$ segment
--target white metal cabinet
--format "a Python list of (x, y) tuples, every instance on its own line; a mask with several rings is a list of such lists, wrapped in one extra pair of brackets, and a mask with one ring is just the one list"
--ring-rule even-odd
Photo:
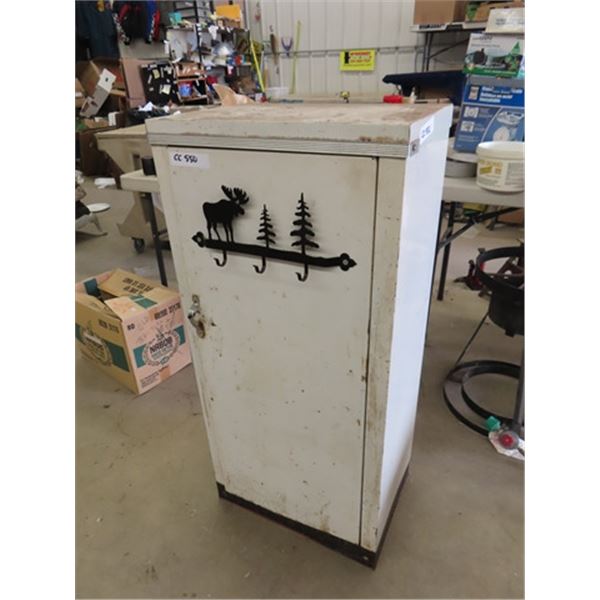
[[(197, 295), (201, 332), (191, 331), (194, 363), (217, 481), (221, 495), (265, 512), (365, 562), (374, 565), (393, 499), (408, 466), (425, 334), (450, 108), (367, 106), (329, 107), (321, 105), (297, 107), (239, 107), (212, 109), (147, 122), (182, 298), (189, 303)], [(247, 200), (231, 219), (231, 242), (208, 242), (208, 220), (203, 207), (205, 203), (235, 211), (220, 186), (244, 190)], [(298, 229), (306, 223), (318, 248), (307, 247), (306, 254), (327, 259), (319, 265), (309, 264), (306, 282), (301, 262)], [(275, 237), (265, 259), (257, 254), (266, 241), (257, 239), (265, 205)], [(305, 203), (311, 217), (298, 216), (300, 197)], [(215, 225), (223, 241), (226, 235), (223, 221)]]

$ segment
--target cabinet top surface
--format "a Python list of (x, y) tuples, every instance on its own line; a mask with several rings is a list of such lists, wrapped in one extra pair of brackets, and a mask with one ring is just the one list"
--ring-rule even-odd
[(135, 138), (145, 138), (146, 134), (146, 130), (144, 124), (143, 124), (119, 128), (107, 131), (99, 132), (95, 135), (102, 139), (112, 139)]
[(145, 124), (150, 135), (213, 136), (329, 140), (386, 144), (408, 144), (411, 138), (411, 124), (445, 110), (451, 110), (451, 104), (394, 105), (390, 104), (325, 104), (295, 103), (291, 104), (271, 104), (205, 108), (183, 114), (148, 120)]

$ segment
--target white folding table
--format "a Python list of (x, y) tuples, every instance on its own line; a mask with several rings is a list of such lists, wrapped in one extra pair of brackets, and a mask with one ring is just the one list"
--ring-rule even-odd
[[(449, 203), (449, 210), (447, 227), (443, 234), (438, 236), (439, 241), (437, 251), (444, 250), (437, 296), (437, 300), (443, 300), (446, 279), (452, 241), (474, 225), (501, 215), (524, 207), (524, 192), (495, 192), (484, 189), (477, 185), (475, 177), (456, 178), (450, 177), (445, 177), (442, 195), (442, 202), (440, 212), (440, 225), (439, 230), (440, 234), (444, 209), (444, 203)], [(457, 203), (477, 203), (496, 207), (498, 209), (473, 217), (455, 233), (454, 228)]]

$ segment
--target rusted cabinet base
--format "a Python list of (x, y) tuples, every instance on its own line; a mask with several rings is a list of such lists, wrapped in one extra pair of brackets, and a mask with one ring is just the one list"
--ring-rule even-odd
[(407, 468), (395, 496), (392, 507), (388, 515), (378, 550), (374, 552), (333, 535), (309, 526), (269, 510), (239, 496), (227, 492), (224, 485), (217, 482), (217, 489), (220, 497), (254, 512), (306, 536), (364, 565), (375, 569), (384, 543), (388, 528), (401, 492), (408, 475), (409, 469)]

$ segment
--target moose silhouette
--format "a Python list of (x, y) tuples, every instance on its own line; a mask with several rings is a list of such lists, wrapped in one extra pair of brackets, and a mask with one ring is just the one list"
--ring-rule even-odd
[(203, 210), (206, 220), (209, 239), (212, 239), (211, 229), (214, 231), (218, 239), (221, 240), (217, 226), (221, 224), (224, 230), (226, 241), (234, 242), (232, 222), (234, 217), (245, 214), (242, 205), (246, 204), (249, 200), (248, 194), (240, 188), (230, 188), (223, 185), (221, 188), (228, 199), (222, 199), (215, 203), (205, 202), (203, 205)]
[[(324, 256), (315, 254), (310, 250), (319, 248), (319, 244), (312, 240), (315, 236), (310, 211), (307, 203), (304, 199), (304, 193), (300, 194), (290, 235), (298, 240), (291, 243), (292, 250), (277, 248), (275, 229), (267, 206), (264, 204), (259, 220), (258, 235), (255, 239), (262, 244), (242, 243), (235, 242), (233, 238), (232, 222), (236, 216), (245, 214), (243, 207), (249, 200), (248, 194), (243, 189), (220, 186), (227, 198), (214, 203), (203, 203), (203, 210), (207, 221), (208, 239), (202, 231), (197, 231), (191, 239), (202, 248), (221, 251), (223, 256), (211, 256), (217, 265), (224, 268), (228, 260), (228, 252), (261, 258), (261, 266), (253, 265), (255, 272), (261, 274), (265, 272), (267, 265), (267, 259), (303, 265), (303, 273), (296, 273), (299, 281), (306, 282), (309, 272), (309, 266), (321, 268), (338, 267), (345, 272), (358, 264), (345, 251), (337, 256)], [(225, 231), (226, 240), (222, 240), (219, 234), (218, 225), (222, 225)], [(213, 239), (211, 229), (215, 232), (217, 239)]]

